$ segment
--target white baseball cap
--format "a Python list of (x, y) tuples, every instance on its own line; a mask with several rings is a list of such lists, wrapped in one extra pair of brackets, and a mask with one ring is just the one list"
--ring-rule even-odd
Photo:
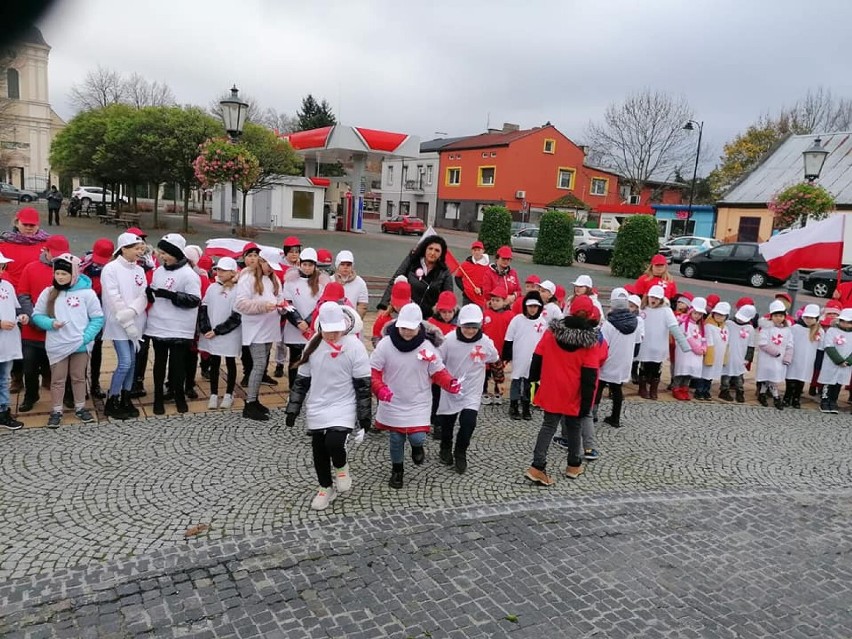
[(774, 300), (769, 306), (769, 314), (780, 313), (784, 313), (786, 316), (787, 309), (784, 303), (780, 300)]
[(335, 302), (325, 302), (320, 307), (318, 315), (318, 322), (321, 330), (327, 332), (333, 332), (344, 331), (347, 326), (343, 310), (340, 305)]
[(802, 317), (809, 317), (816, 318), (820, 317), (820, 309), (819, 305), (815, 304), (807, 304), (802, 313)]
[(202, 255), (203, 251), (199, 246), (195, 245), (187, 245), (184, 250), (184, 253), (187, 259), (191, 264), (196, 265), (198, 261)]
[(236, 271), (238, 266), (236, 260), (230, 257), (223, 257), (218, 260), (215, 266), (216, 270), (229, 271)]
[(475, 304), (467, 304), (460, 309), (458, 317), (458, 324), (462, 326), (467, 325), (478, 325), (482, 324), (483, 318), (483, 313), (481, 308)]
[(589, 288), (593, 288), (593, 281), (589, 275), (581, 275), (571, 284), (574, 286), (584, 286)]
[(555, 284), (551, 280), (546, 280), (539, 283), (538, 286), (543, 289), (547, 290), (550, 294), (555, 294), (556, 288)]
[(725, 315), (730, 315), (731, 308), (729, 302), (718, 302), (711, 311), (714, 313)]
[(637, 295), (633, 294), (635, 295), (629, 295), (627, 299), (629, 303), (639, 307), (641, 306), (641, 298)]
[(610, 301), (617, 300), (625, 300), (629, 298), (630, 294), (625, 288), (621, 287), (617, 287), (612, 290), (610, 297)]
[(419, 328), (423, 319), (422, 312), (419, 306), (415, 303), (410, 303), (403, 306), (399, 313), (396, 323), (397, 328), (415, 329)]
[(852, 322), (852, 308), (844, 308), (841, 312), (838, 317), (839, 320), (847, 322)]
[(259, 257), (266, 261), (274, 271), (281, 271), (280, 253), (278, 249), (268, 247), (260, 249)]
[(649, 289), (647, 293), (648, 297), (654, 297), (660, 299), (665, 299), (665, 293), (664, 288), (658, 285), (654, 285)]
[(753, 319), (757, 312), (755, 306), (749, 304), (745, 304), (739, 309), (735, 315), (735, 319), (741, 322), (749, 322)]
[(318, 262), (317, 251), (313, 248), (308, 247), (302, 250), (299, 256), (300, 261), (309, 261)]
[(119, 235), (117, 239), (114, 255), (118, 255), (122, 248), (134, 245), (140, 243), (144, 243), (143, 239), (134, 233), (125, 232)]
[(701, 297), (695, 297), (691, 303), (691, 310), (697, 311), (703, 313), (707, 313), (707, 303), (705, 298)]
[(354, 264), (354, 256), (352, 252), (348, 250), (341, 250), (337, 255), (335, 259), (335, 267), (339, 266), (343, 262), (348, 262)]

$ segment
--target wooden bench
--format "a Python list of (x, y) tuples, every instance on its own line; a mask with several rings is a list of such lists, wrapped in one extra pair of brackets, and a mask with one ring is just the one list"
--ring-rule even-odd
[(140, 213), (128, 212), (123, 212), (115, 217), (115, 225), (127, 229), (134, 226), (139, 226), (140, 217)]

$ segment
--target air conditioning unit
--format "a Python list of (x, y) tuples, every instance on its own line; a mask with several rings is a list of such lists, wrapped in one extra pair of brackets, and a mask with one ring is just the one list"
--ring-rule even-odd
[(524, 190), (517, 190), (515, 195), (516, 199), (522, 199), (520, 200), (526, 199), (526, 191)]
[(631, 195), (629, 198), (629, 204), (633, 205), (637, 205), (640, 204), (640, 197), (642, 196), (636, 195)]

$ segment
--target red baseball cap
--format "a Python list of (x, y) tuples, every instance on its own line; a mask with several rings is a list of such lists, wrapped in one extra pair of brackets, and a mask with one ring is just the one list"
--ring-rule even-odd
[(499, 284), (490, 292), (489, 297), (497, 297), (505, 300), (508, 296), (508, 291), (504, 284)]
[(113, 242), (106, 238), (100, 238), (94, 242), (92, 250), (92, 263), (102, 266), (109, 262), (111, 259), (115, 250)]
[(317, 263), (325, 265), (328, 264), (332, 264), (334, 260), (333, 254), (328, 249), (319, 248), (317, 251)]
[(788, 293), (781, 291), (783, 292), (779, 292), (775, 293), (774, 297), (775, 299), (782, 298), (788, 302), (790, 304), (792, 304), (792, 298)]
[(436, 306), (435, 305), (436, 310), (455, 310), (457, 303), (456, 297), (452, 291), (444, 291), (440, 293)]
[(472, 243), (470, 248), (473, 249), (483, 249), (484, 251), (484, 245), (481, 241), (477, 240)]
[(557, 300), (560, 304), (564, 301), (567, 292), (564, 286), (560, 285), (556, 285), (555, 296)]
[(496, 255), (499, 258), (505, 258), (512, 259), (513, 255), (511, 248), (508, 246), (502, 246), (497, 250)]
[(667, 263), (666, 257), (660, 254), (657, 254), (652, 257), (651, 262), (651, 266), (666, 265)]
[(714, 308), (721, 300), (720, 296), (716, 294), (711, 294), (706, 297), (707, 306), (708, 310)]
[(16, 218), (20, 223), (30, 225), (36, 225), (40, 224), (40, 216), (38, 210), (28, 207), (18, 211)]
[(126, 232), (134, 234), (143, 239), (147, 238), (147, 234), (139, 228), (137, 227), (129, 227)]
[(259, 253), (260, 250), (257, 244), (253, 242), (248, 242), (244, 247), (242, 252), (243, 256), (252, 251), (255, 251)]
[(283, 243), (283, 247), (285, 248), (300, 247), (302, 244), (298, 237), (294, 236), (289, 236), (284, 239)]
[(570, 315), (575, 316), (582, 312), (586, 313), (587, 317), (591, 317), (593, 311), (595, 307), (590, 297), (585, 295), (579, 295), (574, 297), (571, 303), (569, 313)]
[(70, 247), (67, 238), (62, 235), (51, 235), (46, 241), (45, 245), (52, 257), (56, 257), (65, 253), (70, 253)]
[(324, 289), (318, 304), (328, 301), (336, 302), (344, 298), (346, 294), (343, 285), (336, 281), (332, 281), (327, 284)]
[(750, 297), (745, 296), (738, 299), (735, 305), (736, 310), (741, 308), (741, 307), (746, 305), (750, 305), (755, 306), (754, 300)]
[(825, 310), (833, 309), (839, 311), (843, 309), (843, 305), (837, 300), (832, 299), (826, 302), (824, 309)]
[(678, 294), (678, 297), (682, 297), (686, 299), (690, 302), (694, 301), (694, 296), (691, 292), (687, 291), (683, 291)]
[(541, 280), (539, 276), (535, 274), (531, 274), (525, 279), (525, 283), (531, 283), (538, 284), (542, 281)]
[(199, 259), (197, 263), (197, 267), (205, 271), (209, 271), (213, 268), (213, 263), (212, 259), (209, 255), (203, 254)]
[(409, 282), (405, 281), (395, 282), (391, 290), (391, 305), (397, 310), (401, 309), (402, 307), (411, 302), (411, 287)]

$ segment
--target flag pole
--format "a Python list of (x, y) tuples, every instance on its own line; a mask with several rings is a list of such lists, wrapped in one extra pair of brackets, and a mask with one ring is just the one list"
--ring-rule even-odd
[(835, 291), (838, 291), (842, 282), (843, 261), (845, 250), (845, 238), (846, 240), (845, 231), (847, 213), (839, 213), (843, 216), (842, 221), (842, 225), (841, 240), (842, 238), (840, 257), (838, 266), (837, 279)]

